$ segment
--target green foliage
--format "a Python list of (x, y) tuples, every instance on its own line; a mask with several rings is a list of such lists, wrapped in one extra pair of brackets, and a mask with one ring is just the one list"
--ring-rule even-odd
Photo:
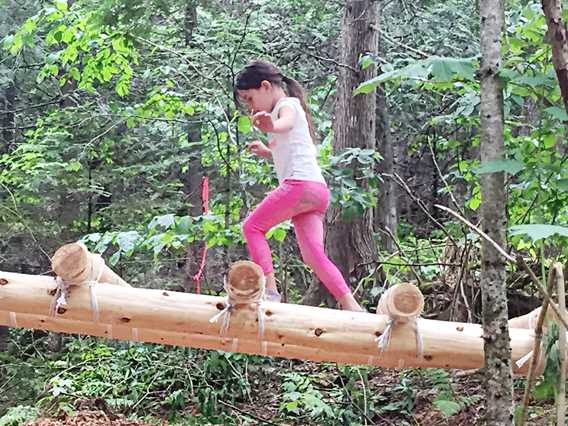
[(39, 415), (39, 411), (36, 407), (18, 405), (18, 406), (10, 408), (7, 413), (0, 418), (0, 426), (21, 426), (26, 422), (34, 419)]
[(283, 375), (282, 389), (283, 388), (282, 400), (280, 404), (280, 411), (287, 414), (295, 414), (306, 413), (313, 421), (322, 420), (332, 420), (334, 417), (334, 413), (330, 405), (323, 400), (323, 396), (313, 385), (309, 377), (294, 373), (287, 373)]
[(559, 386), (560, 370), (560, 352), (558, 346), (558, 342), (559, 326), (554, 322), (550, 322), (543, 340), (543, 351), (545, 358), (545, 368), (542, 376), (535, 386), (533, 392), (534, 395), (537, 400), (547, 400), (557, 396)]
[(392, 66), (383, 66), (383, 73), (378, 76), (359, 85), (354, 91), (354, 95), (369, 93), (376, 89), (380, 85), (387, 82), (408, 80), (429, 81), (436, 83), (445, 83), (441, 86), (446, 87), (446, 83), (453, 83), (457, 81), (473, 81), (475, 69), (478, 67), (476, 58), (452, 58), (432, 57), (424, 60), (413, 61), (405, 67), (394, 70)]
[(77, 401), (101, 397), (116, 411), (129, 411), (142, 414), (169, 412), (172, 419), (189, 404), (199, 404), (201, 413), (211, 419), (222, 415), (224, 408), (218, 401), (234, 402), (250, 397), (250, 385), (244, 370), (254, 371), (260, 367), (248, 366), (249, 361), (261, 364), (260, 358), (213, 351), (204, 356), (198, 351), (181, 348), (168, 350), (158, 345), (123, 345), (115, 347), (100, 343), (95, 339), (72, 340), (61, 358), (47, 362), (48, 373), (45, 377), (47, 394), (37, 401), (38, 405), (49, 411), (71, 410)]
[(568, 237), (568, 227), (564, 227), (556, 225), (533, 224), (531, 225), (520, 225), (514, 226), (509, 229), (511, 235), (526, 235), (534, 241), (537, 241), (541, 239), (546, 239), (554, 235), (560, 235), (558, 236)]
[(447, 371), (440, 369), (425, 369), (425, 375), (436, 391), (436, 397), (432, 403), (435, 408), (441, 412), (446, 419), (458, 413), (465, 408), (475, 404), (483, 398), (479, 395), (456, 395), (452, 387), (450, 376)]
[(474, 170), (478, 174), (487, 174), (501, 172), (506, 172), (511, 175), (514, 175), (523, 170), (524, 166), (522, 162), (515, 160), (505, 160), (490, 160), (480, 164), (481, 165)]
[(77, 10), (69, 11), (66, 2), (56, 1), (55, 6), (49, 5), (27, 20), (15, 34), (7, 36), (2, 45), (13, 55), (17, 54), (22, 48), (33, 48), (37, 32), (41, 31), (47, 47), (51, 50), (46, 59), (46, 63), (37, 75), (37, 82), (42, 83), (46, 77), (50, 77), (58, 80), (61, 87), (71, 79), (78, 83), (78, 88), (93, 92), (95, 91), (95, 82), (103, 83), (111, 81), (114, 77), (118, 77), (115, 84), (116, 93), (121, 97), (128, 93), (133, 71), (131, 63), (137, 63), (137, 56), (132, 43), (127, 34), (108, 27), (102, 27), (96, 22), (95, 15), (89, 12), (85, 13)]
[[(382, 157), (377, 151), (358, 148), (349, 148), (336, 155), (327, 155), (323, 158), (322, 167), (331, 191), (331, 204), (339, 208), (343, 217), (347, 219), (362, 215), (365, 210), (376, 205), (378, 184), (382, 181), (375, 171), (376, 164)], [(368, 187), (363, 187), (362, 181), (367, 182)]]

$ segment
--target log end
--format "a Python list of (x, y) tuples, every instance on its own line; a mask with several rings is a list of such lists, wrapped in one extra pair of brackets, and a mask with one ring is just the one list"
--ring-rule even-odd
[(235, 290), (242, 294), (252, 294), (260, 288), (262, 280), (264, 280), (264, 274), (260, 266), (253, 262), (249, 261), (237, 261), (231, 265), (228, 274), (228, 284), (232, 290)]
[(52, 266), (52, 270), (65, 281), (72, 280), (82, 273), (87, 268), (89, 261), (88, 252), (83, 244), (75, 243), (70, 243), (61, 247), (56, 251), (51, 260)]
[(377, 313), (391, 316), (398, 319), (416, 317), (421, 314), (424, 306), (424, 298), (418, 287), (410, 283), (401, 283), (390, 288), (382, 295), (377, 307)]

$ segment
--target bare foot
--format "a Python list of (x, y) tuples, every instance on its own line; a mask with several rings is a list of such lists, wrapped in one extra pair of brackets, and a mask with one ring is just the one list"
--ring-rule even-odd
[(264, 298), (266, 301), (275, 302), (279, 303), (281, 300), (281, 296), (278, 290), (274, 272), (265, 275), (266, 280), (265, 285), (265, 293)]
[(265, 291), (264, 296), (264, 300), (271, 302), (280, 303), (281, 301), (281, 296), (278, 292), (277, 290), (274, 290), (270, 288), (266, 288)]
[(364, 308), (360, 306), (353, 296), (352, 293), (348, 293), (341, 297), (338, 301), (342, 310), (352, 311), (359, 312), (367, 312)]

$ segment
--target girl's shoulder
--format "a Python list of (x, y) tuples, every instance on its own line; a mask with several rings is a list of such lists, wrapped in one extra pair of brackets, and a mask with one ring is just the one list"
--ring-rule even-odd
[(293, 104), (294, 106), (298, 106), (297, 105), (301, 106), (300, 100), (298, 98), (294, 97), (281, 97), (276, 103), (275, 108), (279, 108), (283, 106), (289, 104)]

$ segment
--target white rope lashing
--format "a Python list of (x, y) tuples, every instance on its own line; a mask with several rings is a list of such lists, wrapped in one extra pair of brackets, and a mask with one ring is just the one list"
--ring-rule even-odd
[[(222, 337), (226, 336), (230, 323), (231, 313), (236, 305), (257, 303), (257, 311), (259, 334), (259, 339), (264, 343), (264, 311), (263, 300), (265, 289), (265, 277), (261, 275), (258, 288), (251, 291), (242, 291), (229, 285), (226, 275), (224, 278), (224, 288), (226, 292), (224, 300), (224, 308), (209, 320), (210, 323), (215, 323), (222, 319), (220, 330), (220, 334)], [(266, 344), (263, 345), (263, 351), (266, 347)]]
[(380, 336), (375, 339), (377, 343), (380, 353), (383, 353), (388, 347), (390, 343), (392, 332), (393, 327), (398, 323), (414, 321), (415, 323), (416, 351), (417, 358), (421, 358), (423, 355), (423, 339), (422, 335), (420, 331), (419, 321), (420, 317), (412, 317), (407, 320), (403, 321), (399, 321), (393, 317), (389, 316), (387, 322), (387, 324), (383, 332)]
[[(95, 285), (98, 284), (104, 271), (105, 263), (101, 256), (97, 255), (89, 255), (90, 265), (90, 270), (86, 280), (82, 280), (83, 273), (80, 274), (78, 280), (69, 280), (65, 281), (59, 277), (56, 277), (56, 285), (55, 302), (50, 309), (51, 315), (56, 315), (60, 308), (67, 305), (67, 299), (69, 296), (69, 288), (72, 286), (88, 285), (91, 299), (91, 308), (93, 312), (93, 318), (94, 322), (99, 322), (100, 314), (98, 302), (96, 295)], [(88, 251), (85, 245), (79, 240), (77, 244), (81, 245), (84, 249)]]

